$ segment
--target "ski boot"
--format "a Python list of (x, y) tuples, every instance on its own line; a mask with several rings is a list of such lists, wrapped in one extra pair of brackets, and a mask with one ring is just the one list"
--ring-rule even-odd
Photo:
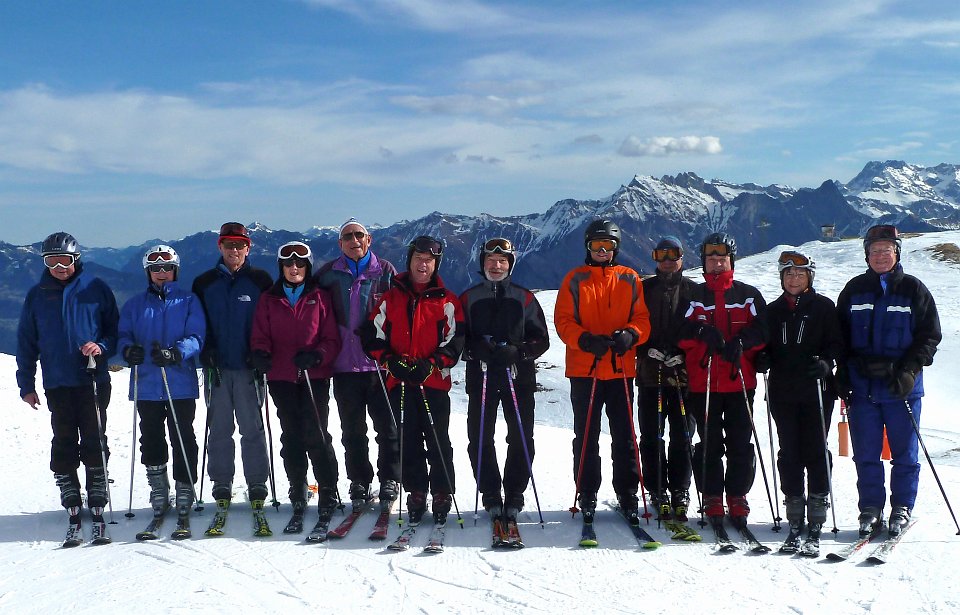
[(379, 498), (381, 502), (394, 502), (399, 496), (399, 483), (395, 480), (387, 479), (385, 480), (381, 480), (379, 494)]
[(154, 516), (161, 516), (169, 509), (169, 495), (170, 485), (167, 473), (167, 466), (165, 465), (150, 465), (146, 466), (146, 470), (148, 483), (151, 489), (150, 494), (150, 501)]
[(452, 494), (445, 492), (437, 492), (433, 494), (432, 509), (435, 525), (441, 525), (445, 523), (452, 506)]
[(870, 535), (883, 523), (881, 507), (864, 507), (861, 512), (858, 519), (859, 525), (859, 536), (864, 537)]
[(888, 534), (891, 536), (898, 536), (909, 523), (911, 516), (911, 511), (907, 506), (899, 505), (893, 505), (888, 524)]
[(427, 509), (426, 502), (426, 493), (422, 491), (414, 491), (409, 493), (407, 498), (408, 518), (409, 525), (419, 525)]
[(686, 523), (688, 519), (687, 515), (690, 499), (689, 491), (686, 489), (678, 489), (671, 492), (671, 504), (673, 511), (673, 515), (676, 521)]

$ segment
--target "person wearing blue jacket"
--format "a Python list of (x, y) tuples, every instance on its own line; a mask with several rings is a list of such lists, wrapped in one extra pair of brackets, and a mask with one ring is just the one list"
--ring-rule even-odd
[(193, 484), (197, 481), (198, 447), (193, 425), (199, 389), (196, 371), (206, 329), (205, 317), (198, 296), (178, 286), (180, 257), (171, 246), (157, 245), (147, 250), (142, 260), (148, 283), (146, 291), (129, 299), (123, 306), (120, 317), (118, 350), (131, 368), (129, 398), (135, 402), (140, 419), (140, 441), (141, 461), (145, 466), (151, 490), (150, 499), (155, 516), (161, 516), (169, 509), (168, 446), (164, 432), (165, 422), (173, 450), (173, 477), (175, 481), (177, 514), (182, 518), (188, 516), (193, 500)]
[(841, 396), (849, 399), (850, 432), (858, 478), (860, 533), (868, 534), (880, 527), (887, 496), (883, 466), (880, 458), (885, 427), (891, 452), (889, 533), (897, 536), (909, 522), (917, 495), (920, 466), (918, 460), (919, 438), (913, 422), (919, 425), (923, 387), (923, 368), (930, 365), (942, 337), (937, 308), (930, 292), (917, 277), (905, 274), (900, 263), (902, 239), (893, 225), (877, 225), (868, 229), (863, 244), (869, 270), (850, 280), (839, 296), (837, 304), (846, 350), (838, 369), (837, 378)]
[(215, 374), (209, 405), (208, 472), (213, 484), (212, 493), (220, 508), (228, 506), (232, 497), (235, 457), (234, 430), (239, 427), (242, 464), (250, 503), (255, 510), (261, 509), (268, 494), (266, 483), (269, 476), (269, 465), (258, 383), (262, 376), (255, 373), (250, 362), (250, 341), (254, 311), (261, 294), (272, 286), (273, 280), (268, 272), (252, 267), (247, 260), (251, 245), (249, 234), (243, 224), (229, 222), (222, 225), (218, 240), (220, 255), (217, 265), (194, 279), (192, 290), (200, 299), (206, 316), (207, 334), (201, 354), (201, 363)]
[[(107, 283), (83, 270), (79, 247), (74, 237), (64, 231), (50, 234), (43, 242), (41, 248), (45, 269), (38, 284), (29, 290), (23, 305), (18, 326), (16, 359), (18, 367), (16, 377), (22, 400), (36, 410), (40, 403), (36, 388), (37, 361), (42, 366), (43, 386), (51, 416), (53, 434), (50, 467), (60, 490), (61, 504), (69, 511), (71, 528), (79, 533), (81, 498), (78, 470), (81, 463), (85, 466), (87, 502), (94, 519), (94, 528), (103, 523), (102, 512), (108, 501), (107, 479), (104, 461), (108, 456), (105, 435), (101, 444), (100, 428), (106, 426), (106, 411), (112, 389), (105, 359), (115, 353), (119, 315), (115, 298)], [(88, 364), (92, 356), (97, 364), (91, 375)]]

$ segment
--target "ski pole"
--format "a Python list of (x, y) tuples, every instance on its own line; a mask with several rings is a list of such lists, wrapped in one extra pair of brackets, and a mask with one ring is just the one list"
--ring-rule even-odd
[(957, 529), (958, 527), (957, 535), (960, 535), (960, 525), (958, 522), (938, 474), (922, 438), (918, 423), (910, 405), (908, 400), (904, 399), (904, 403), (911, 420), (913, 427), (931, 470)]
[(107, 468), (106, 445), (106, 441), (98, 394), (98, 387), (96, 379), (97, 364), (94, 355), (89, 355), (86, 370), (91, 376), (94, 407), (97, 421), (101, 458), (103, 466), (105, 484), (110, 515), (110, 524), (116, 524), (113, 513), (112, 503), (112, 499)]
[(379, 379), (389, 413), (393, 429), (397, 432), (398, 427), (395, 415), (394, 414), (392, 404), (390, 401), (383, 375), (379, 365), (377, 365), (376, 371)]
[[(328, 449), (331, 445), (325, 431), (326, 427), (321, 418), (318, 404), (317, 404), (309, 374), (306, 370), (299, 370), (298, 377), (303, 376), (306, 383), (313, 408), (318, 424), (318, 430), (320, 435), (321, 443), (325, 449)], [(345, 508), (339, 492), (339, 487), (335, 485), (336, 496), (339, 503), (338, 507), (342, 512)], [(330, 472), (329, 466), (327, 471)]]
[(516, 412), (517, 422), (525, 456), (527, 463), (536, 503), (539, 517), (542, 529), (545, 529), (545, 523), (542, 512), (535, 480), (532, 467), (532, 459), (530, 455), (525, 432), (523, 428), (515, 389), (514, 380), (510, 367), (506, 368), (513, 404)]
[(484, 430), (485, 422), (486, 393), (487, 389), (488, 375), (487, 368), (484, 362), (479, 361), (482, 372), (481, 403), (478, 442), (478, 449), (476, 471), (476, 489), (475, 500), (474, 525), (477, 525), (479, 505), (480, 487), (480, 482), (482, 470), (482, 459), (483, 445), (485, 434)]
[[(767, 372), (762, 374), (765, 388), (764, 394), (767, 410), (767, 417), (771, 459), (775, 469), (772, 473), (773, 477), (774, 490), (774, 494), (779, 494), (778, 480), (778, 471), (776, 471), (776, 461), (777, 457), (775, 453), (773, 433), (773, 423)], [(777, 495), (774, 500), (775, 504), (774, 531), (779, 531), (780, 527), (780, 523), (782, 519), (779, 512), (779, 495)], [(821, 423), (823, 419), (823, 407), (821, 398)], [(831, 498), (832, 496), (832, 486), (831, 488)], [(819, 392), (819, 383), (818, 385), (818, 394)]]
[(589, 433), (593, 409), (594, 400), (598, 377), (596, 371), (596, 367), (600, 360), (600, 356), (595, 356), (593, 363), (590, 370), (593, 376), (583, 433), (583, 438), (575, 483), (575, 491), (574, 504), (569, 510), (573, 517), (579, 510), (577, 507), (577, 499), (580, 494), (580, 488)]
[(204, 398), (206, 410), (206, 414), (202, 461), (202, 465), (200, 475), (200, 489), (199, 498), (196, 503), (194, 510), (200, 513), (204, 508), (202, 498), (204, 487), (209, 436), (211, 420), (212, 387), (220, 385), (219, 371), (213, 368), (207, 368), (202, 371), (204, 375)]
[(277, 498), (276, 491), (274, 452), (271, 423), (270, 419), (269, 398), (267, 386), (267, 377), (265, 373), (262, 375), (263, 389), (263, 396), (265, 423), (267, 434), (267, 441), (268, 443), (270, 479), (272, 498), (272, 504), (278, 513), (279, 511), (280, 503)]
[[(737, 363), (737, 372), (740, 380), (745, 402), (745, 407), (750, 423), (755, 447), (760, 464), (765, 487), (772, 515), (776, 516), (774, 512), (774, 507), (764, 462), (758, 436), (753, 417), (752, 409), (743, 378), (742, 368)], [(779, 521), (775, 520), (773, 531), (779, 532), (781, 528)]]
[[(702, 449), (702, 457), (701, 462), (702, 468), (700, 484), (698, 486), (701, 494), (700, 519), (698, 523), (701, 527), (706, 527), (707, 523), (705, 516), (704, 503), (706, 495), (707, 465), (707, 449), (709, 430), (709, 419), (712, 365), (713, 354), (709, 354), (706, 366), (707, 372), (704, 413), (703, 430), (701, 439)], [(693, 461), (692, 452), (691, 459)]]
[(452, 501), (457, 515), (457, 521), (463, 530), (464, 522), (458, 507), (453, 487), (454, 485), (441, 449), (439, 438), (426, 396), (423, 384), (418, 385), (424, 407), (437, 449), (437, 455), (441, 461), (441, 465), (448, 487), (450, 488)]
[(126, 518), (134, 518), (135, 514), (132, 511), (133, 489), (134, 479), (136, 442), (138, 406), (138, 365), (133, 365), (133, 420), (132, 433), (130, 475), (130, 491), (129, 496), (128, 511), (125, 515)]
[(623, 375), (623, 379), (625, 395), (627, 406), (628, 419), (630, 427), (631, 439), (633, 446), (637, 471), (639, 480), (640, 492), (642, 497), (644, 508), (644, 512), (642, 516), (647, 519), (648, 525), (651, 514), (648, 510), (643, 475), (641, 467), (639, 448), (636, 435), (636, 429), (634, 423), (633, 406), (631, 393), (632, 389), (629, 384), (625, 369), (625, 361), (621, 355), (621, 371)]
[[(687, 443), (687, 449), (690, 462), (691, 474), (694, 462), (693, 451), (693, 437), (690, 428), (689, 418), (686, 412), (683, 392), (680, 383), (680, 379), (679, 370), (674, 365), (674, 374), (680, 411)], [(698, 500), (698, 506), (702, 509), (702, 503), (700, 500), (700, 492), (695, 490)]]
[[(663, 493), (663, 475), (664, 471), (663, 466), (665, 461), (663, 440), (664, 436), (665, 424), (663, 414), (662, 362), (657, 361), (657, 392), (658, 396), (657, 403), (657, 462), (656, 466), (657, 472), (657, 498)], [(661, 511), (658, 509), (658, 528), (660, 525)]]
[(177, 416), (176, 410), (169, 386), (165, 367), (160, 365), (160, 371), (165, 391), (167, 398), (171, 416), (173, 420), (179, 443), (185, 470), (189, 479), (194, 499), (198, 499), (194, 481), (189, 462), (184, 440)]
[[(823, 439), (824, 458), (831, 504), (831, 512), (834, 527), (832, 531), (835, 535), (839, 533), (839, 529), (836, 522), (834, 494), (832, 479), (832, 466), (828, 448), (827, 429), (823, 399), (823, 386), (821, 378), (817, 378), (816, 383), (819, 406), (819, 415)], [(819, 357), (814, 357), (815, 360), (819, 360)]]
[[(399, 483), (398, 506), (398, 517), (397, 521), (398, 527), (402, 527), (403, 523), (403, 464), (404, 421), (405, 403), (405, 383), (401, 381), (400, 386), (399, 423), (398, 429), (399, 439), (399, 449), (400, 467), (398, 485)], [(384, 384), (384, 393), (387, 393)]]

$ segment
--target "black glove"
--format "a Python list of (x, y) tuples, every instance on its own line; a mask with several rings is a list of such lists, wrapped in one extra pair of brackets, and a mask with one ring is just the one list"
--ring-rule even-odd
[(152, 362), (159, 367), (165, 367), (178, 365), (182, 359), (182, 353), (174, 346), (167, 348), (161, 348), (158, 343), (153, 349), (151, 355)]
[(743, 353), (743, 348), (741, 340), (736, 336), (728, 343), (726, 343), (721, 352), (721, 355), (724, 360), (737, 366)]
[(812, 378), (821, 380), (827, 378), (832, 372), (832, 367), (829, 362), (818, 358), (812, 358), (807, 370), (807, 374)]
[(387, 369), (393, 377), (404, 382), (408, 379), (411, 367), (408, 363), (398, 356), (392, 355), (386, 359), (385, 364)]
[(754, 369), (758, 373), (767, 373), (771, 366), (771, 358), (768, 352), (763, 350), (758, 352), (754, 355), (753, 362)]
[(200, 361), (202, 366), (207, 368), (214, 369), (218, 367), (218, 354), (216, 348), (212, 346), (204, 346), (200, 353)]
[(870, 359), (862, 357), (858, 357), (853, 363), (857, 370), (864, 376), (870, 378), (890, 379), (894, 374), (894, 366), (893, 362), (887, 359)]
[(419, 359), (414, 361), (409, 370), (408, 375), (405, 381), (416, 384), (421, 384), (427, 379), (434, 370), (434, 363), (428, 359)]
[(852, 393), (852, 387), (847, 366), (841, 363), (837, 368), (834, 380), (838, 397), (844, 401), (848, 405), (850, 404)]
[(323, 359), (323, 354), (318, 351), (301, 350), (296, 353), (293, 358), (294, 365), (300, 370), (307, 370), (321, 363)]
[(585, 332), (580, 337), (578, 341), (579, 348), (585, 352), (595, 355), (598, 358), (603, 357), (613, 345), (613, 340), (608, 336), (595, 335)]
[(612, 338), (613, 345), (612, 347), (615, 354), (620, 355), (624, 355), (636, 344), (640, 337), (631, 329), (619, 329), (613, 333)]
[(520, 357), (519, 349), (515, 345), (506, 344), (496, 347), (492, 354), (489, 364), (496, 367), (509, 367), (515, 364), (519, 361)]
[(725, 345), (725, 341), (721, 332), (715, 326), (704, 324), (700, 328), (695, 336), (706, 345), (707, 355), (712, 355), (718, 353), (724, 349)]
[(480, 338), (471, 346), (471, 356), (475, 359), (488, 364), (491, 362), (493, 353), (495, 346), (489, 335), (482, 338)]
[(913, 391), (915, 384), (916, 374), (908, 368), (899, 368), (894, 374), (888, 384), (888, 389), (893, 397), (904, 399)]
[(272, 367), (272, 354), (266, 351), (260, 349), (251, 351), (250, 360), (253, 369), (263, 374), (268, 373)]
[(123, 354), (123, 358), (131, 367), (143, 364), (145, 359), (145, 350), (143, 346), (138, 344), (131, 344), (124, 349)]

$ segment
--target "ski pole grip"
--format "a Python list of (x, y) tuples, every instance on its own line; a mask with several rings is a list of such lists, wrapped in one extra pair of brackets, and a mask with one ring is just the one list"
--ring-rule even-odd
[(97, 368), (96, 360), (94, 356), (89, 354), (86, 369), (86, 371), (91, 374), (96, 372)]

